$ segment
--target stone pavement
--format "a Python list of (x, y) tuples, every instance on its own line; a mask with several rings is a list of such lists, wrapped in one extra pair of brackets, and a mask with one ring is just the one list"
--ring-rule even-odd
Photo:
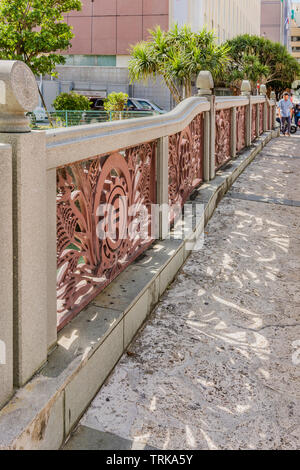
[(220, 204), (206, 229), (204, 249), (191, 255), (170, 288), (161, 299), (157, 307), (92, 403), (65, 448), (70, 449), (209, 449), (296, 449), (300, 447), (300, 229), (300, 136), (274, 139), (244, 172)]

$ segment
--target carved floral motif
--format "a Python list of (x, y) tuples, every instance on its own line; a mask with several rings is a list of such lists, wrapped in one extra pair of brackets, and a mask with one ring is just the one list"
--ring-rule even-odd
[(259, 119), (259, 134), (261, 135), (263, 132), (264, 126), (263, 121), (264, 123), (264, 103), (260, 103), (259, 106), (259, 114), (260, 112)]
[(246, 142), (245, 126), (246, 122), (246, 107), (244, 106), (239, 106), (241, 107), (237, 107), (237, 115), (236, 113), (237, 119), (237, 123), (236, 121), (237, 129), (237, 143), (236, 148), (237, 152), (239, 152), (243, 149), (245, 148)]
[(215, 157), (215, 163), (216, 169), (218, 169), (231, 159), (231, 109), (224, 109), (216, 112), (216, 134)]
[[(182, 207), (192, 192), (200, 183), (203, 179), (203, 154), (204, 148), (203, 143), (203, 127), (204, 123), (202, 114), (199, 114), (183, 131), (169, 137), (169, 203), (170, 207)], [(171, 211), (171, 220), (174, 218)]]
[(258, 105), (254, 104), (252, 106), (252, 128), (251, 137), (251, 141), (255, 140), (257, 136), (257, 131), (256, 127), (257, 121), (257, 106)]
[[(77, 163), (57, 170), (57, 278), (58, 324), (60, 329), (80, 311), (131, 262), (152, 243), (151, 232), (151, 204), (156, 203), (155, 175), (156, 141), (105, 156), (98, 156), (87, 161)], [(141, 232), (147, 235), (140, 236)]]

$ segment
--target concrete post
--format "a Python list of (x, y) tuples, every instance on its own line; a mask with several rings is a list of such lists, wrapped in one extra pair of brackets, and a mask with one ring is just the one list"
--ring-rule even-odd
[(56, 212), (56, 191), (57, 187), (56, 178), (56, 169), (47, 170), (47, 323), (47, 343), (49, 352), (56, 344), (57, 340), (57, 303), (56, 284), (57, 262), (56, 258), (57, 254), (56, 237), (57, 233)]
[(206, 183), (210, 180), (210, 128), (211, 124), (210, 119), (210, 112), (208, 111), (204, 113), (204, 159), (203, 174), (203, 178)]
[(233, 159), (236, 158), (237, 150), (236, 151), (237, 143), (237, 108), (235, 107), (232, 108), (231, 117), (231, 156)]
[(251, 89), (251, 85), (249, 81), (247, 80), (243, 80), (241, 88), (241, 92), (242, 96), (244, 96), (248, 97), (249, 101), (249, 103), (246, 107), (246, 147), (250, 147), (251, 146), (252, 138), (252, 110)]
[[(205, 158), (205, 166), (210, 168), (209, 173), (209, 178), (212, 180), (215, 176), (215, 129), (216, 125), (215, 123), (216, 119), (216, 115), (215, 96), (213, 95), (214, 83), (211, 73), (208, 71), (201, 71), (198, 76), (196, 85), (198, 89), (198, 96), (206, 97), (210, 103), (210, 114), (209, 127), (207, 123), (205, 127), (206, 129), (210, 128), (210, 143), (209, 147), (210, 151), (209, 166), (207, 163), (207, 155)], [(208, 177), (208, 171), (205, 176)], [(207, 150), (208, 145), (205, 149)]]
[(268, 107), (267, 98), (264, 104), (264, 109), (263, 126), (264, 131), (265, 133), (268, 129)]
[(273, 127), (273, 104), (271, 100), (269, 100), (269, 128), (268, 130), (271, 130)]
[(163, 240), (168, 238), (169, 232), (169, 195), (168, 191), (169, 183), (168, 185), (169, 173), (168, 169), (169, 153), (169, 140), (168, 136), (159, 139), (158, 145), (157, 166), (157, 202), (160, 208), (159, 219), (159, 239)]
[(252, 98), (253, 97), (249, 96), (249, 105), (247, 105), (246, 110), (246, 147), (250, 147), (252, 142)]
[(270, 122), (271, 122), (272, 129), (275, 129), (276, 127), (277, 122), (276, 119), (276, 95), (275, 91), (272, 91), (270, 97), (274, 104), (271, 108), (271, 118)]
[(38, 91), (35, 77), (26, 65), (18, 61), (0, 61), (0, 78), (1, 82), (0, 103), (0, 141), (12, 145), (13, 179), (12, 183), (13, 205), (13, 247), (14, 261), (13, 265), (14, 287), (14, 339), (14, 382), (17, 387), (25, 384), (47, 359), (47, 240), (46, 217), (47, 210), (46, 197), (46, 141), (44, 132), (30, 132), (28, 121), (24, 113), (33, 110), (38, 104)]
[(260, 84), (260, 95), (265, 97), (265, 101), (263, 109), (263, 129), (265, 133), (268, 129), (268, 106), (267, 99), (266, 94), (267, 96), (267, 90), (266, 85), (262, 84), (261, 86)]
[(273, 125), (273, 129), (274, 129), (278, 126), (276, 125), (281, 126), (277, 123), (276, 119), (277, 115), (276, 114), (276, 104), (275, 104), (272, 109), (273, 111), (273, 120), (272, 118)]
[(210, 178), (212, 181), (215, 177), (216, 169), (215, 155), (216, 129), (216, 98), (213, 94), (210, 99), (210, 106), (211, 104), (210, 113)]
[(260, 95), (262, 96), (266, 96), (267, 92), (267, 89), (265, 84), (261, 84), (260, 87)]
[(13, 265), (12, 230), (12, 194), (11, 190), (12, 184), (12, 150), (10, 145), (0, 144), (0, 239), (1, 237), (0, 246), (0, 296), (1, 300), (0, 309), (0, 409), (8, 400), (13, 392), (13, 280), (12, 269)]

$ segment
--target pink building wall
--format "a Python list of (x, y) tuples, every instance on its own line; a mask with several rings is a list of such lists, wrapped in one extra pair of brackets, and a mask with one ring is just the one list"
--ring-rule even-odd
[(67, 15), (68, 24), (72, 25), (75, 36), (69, 53), (83, 55), (89, 54), (100, 55), (125, 55), (129, 54), (130, 45), (149, 37), (148, 30), (159, 24), (164, 30), (168, 29), (169, 17), (169, 0), (82, 0), (83, 7), (81, 12), (72, 12)]

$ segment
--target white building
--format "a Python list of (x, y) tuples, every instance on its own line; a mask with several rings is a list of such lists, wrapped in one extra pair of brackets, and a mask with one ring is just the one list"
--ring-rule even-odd
[(190, 24), (195, 31), (200, 29), (205, 26), (210, 30), (214, 30), (219, 42), (223, 42), (238, 35), (247, 33), (255, 35), (260, 35), (261, 11), (261, 0), (170, 0), (169, 11), (169, 21), (170, 25), (175, 22), (182, 24), (186, 23)]

